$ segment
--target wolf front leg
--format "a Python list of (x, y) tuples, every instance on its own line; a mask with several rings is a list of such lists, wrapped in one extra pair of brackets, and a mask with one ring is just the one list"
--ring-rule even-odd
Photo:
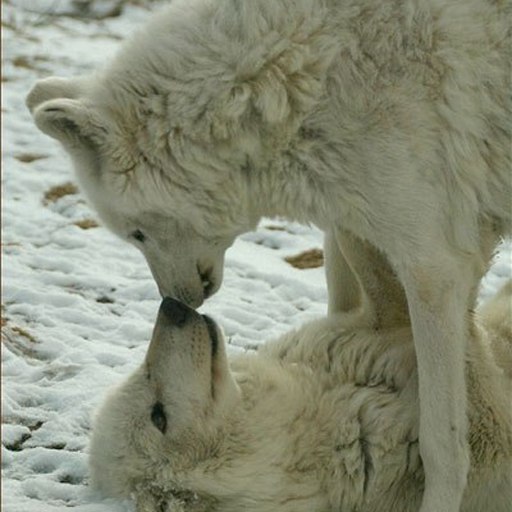
[(390, 327), (409, 324), (409, 320), (406, 296), (403, 288), (384, 254), (372, 245), (346, 230), (333, 229), (326, 233), (324, 241), (325, 265), (328, 293), (328, 311), (329, 315), (344, 313), (352, 315), (356, 324), (377, 328)]
[(460, 507), (469, 469), (469, 449), (467, 437), (467, 423), (465, 373), (465, 356), (467, 341), (470, 334), (468, 315), (468, 303), (475, 275), (468, 270), (471, 266), (465, 261), (445, 259), (435, 262), (431, 260), (426, 264), (406, 266), (399, 273), (403, 281), (408, 300), (418, 367), (419, 386), (420, 430), (419, 435), (420, 449), (425, 475), (425, 490), (420, 512), (458, 512)]

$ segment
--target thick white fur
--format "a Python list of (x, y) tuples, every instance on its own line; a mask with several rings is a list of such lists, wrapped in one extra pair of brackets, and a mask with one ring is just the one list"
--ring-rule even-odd
[[(426, 489), (421, 512), (455, 512), (459, 508), (469, 466), (463, 353), (471, 335), (466, 314), (474, 305), (476, 287), (487, 266), (499, 237), (512, 232), (510, 43), (511, 1), (507, 0), (176, 0), (125, 45), (113, 62), (94, 75), (70, 80), (48, 79), (35, 85), (27, 100), (39, 128), (63, 142), (73, 158), (84, 189), (108, 226), (143, 250), (163, 295), (175, 295), (195, 307), (220, 286), (224, 252), (238, 234), (254, 227), (262, 215), (279, 215), (316, 224), (327, 232), (326, 254), (330, 313), (345, 312), (373, 327), (401, 325), (411, 320), (419, 368), (420, 410), (420, 449), (426, 469)], [(381, 289), (393, 290), (390, 297), (380, 294)]]
[[(181, 326), (173, 325), (161, 310), (144, 365), (106, 399), (95, 421), (90, 454), (91, 482), (107, 495), (135, 498), (138, 512), (343, 512), (418, 512), (424, 484), (422, 465), (418, 450), (418, 394), (416, 365), (411, 330), (406, 327), (388, 327), (379, 332), (365, 328), (347, 328), (344, 315), (336, 315), (310, 324), (260, 348), (257, 353), (232, 356), (228, 369), (222, 340), (212, 363), (209, 356), (211, 341), (201, 316), (189, 309), (188, 320)], [(466, 370), (468, 386), (469, 439), (472, 465), (461, 508), (463, 512), (509, 512), (512, 501), (512, 326), (511, 322), (512, 282), (483, 311), (474, 323), (475, 335), (468, 346)], [(150, 421), (151, 410), (156, 401), (163, 403), (169, 424), (164, 435)]]

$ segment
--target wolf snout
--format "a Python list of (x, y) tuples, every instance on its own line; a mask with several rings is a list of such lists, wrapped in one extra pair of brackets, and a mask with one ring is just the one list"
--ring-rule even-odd
[(197, 280), (197, 286), (183, 287), (178, 287), (166, 286), (158, 284), (159, 293), (164, 300), (167, 298), (180, 302), (185, 306), (196, 309), (203, 305), (206, 297), (204, 289), (199, 280)]
[(160, 308), (160, 312), (173, 326), (182, 327), (191, 319), (195, 312), (195, 311), (184, 303), (172, 297), (165, 297), (162, 301)]

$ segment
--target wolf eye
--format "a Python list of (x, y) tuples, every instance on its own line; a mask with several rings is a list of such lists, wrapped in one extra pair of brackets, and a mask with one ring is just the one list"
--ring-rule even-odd
[(137, 229), (131, 233), (130, 236), (139, 242), (143, 243), (145, 241), (146, 237), (142, 231), (138, 229)]
[(164, 408), (161, 402), (156, 402), (152, 409), (151, 416), (151, 420), (155, 427), (163, 434), (165, 434), (167, 427), (167, 420)]

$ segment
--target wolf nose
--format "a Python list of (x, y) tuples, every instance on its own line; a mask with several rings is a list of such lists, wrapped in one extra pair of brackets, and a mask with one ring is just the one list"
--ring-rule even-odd
[(188, 306), (176, 299), (169, 297), (165, 297), (162, 301), (160, 308), (160, 310), (167, 318), (172, 324), (178, 327), (182, 327), (187, 321), (189, 314), (192, 310)]

